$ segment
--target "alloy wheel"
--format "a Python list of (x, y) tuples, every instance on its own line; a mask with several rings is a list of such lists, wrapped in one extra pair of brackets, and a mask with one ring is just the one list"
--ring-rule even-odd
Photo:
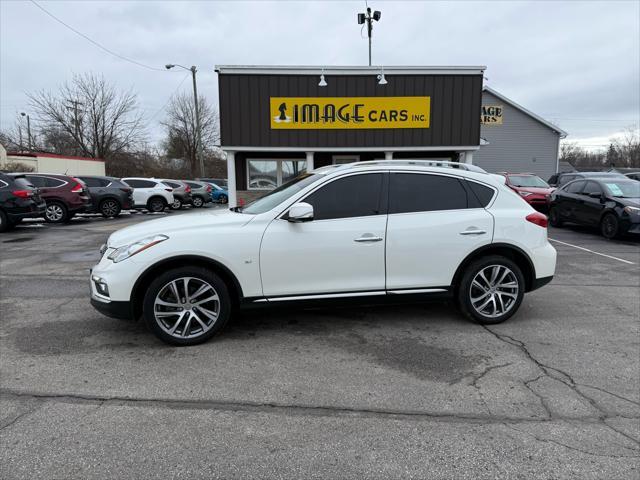
[(51, 222), (59, 222), (63, 219), (64, 215), (64, 210), (60, 205), (56, 204), (46, 205), (45, 215), (47, 219)]
[(156, 213), (158, 212), (162, 212), (164, 209), (164, 205), (161, 199), (152, 199), (149, 205), (151, 211)]
[(203, 203), (203, 200), (199, 197), (194, 197), (192, 201), (194, 207), (198, 208), (202, 207)]
[(172, 208), (176, 210), (181, 208), (182, 204), (182, 202), (178, 199), (174, 199), (174, 201), (172, 205)]
[(154, 317), (161, 329), (173, 337), (180, 339), (188, 339), (198, 337), (209, 331), (215, 324), (220, 313), (220, 299), (214, 287), (204, 280), (194, 277), (180, 277), (168, 283), (161, 288), (154, 301)]
[(519, 290), (519, 285), (518, 280), (514, 272), (504, 265), (489, 265), (478, 272), (471, 283), (469, 293), (472, 306), (481, 316), (492, 318), (496, 318), (506, 314), (513, 308), (517, 301)]
[(104, 216), (111, 217), (115, 216), (118, 212), (118, 204), (113, 200), (105, 200), (102, 205), (102, 213)]

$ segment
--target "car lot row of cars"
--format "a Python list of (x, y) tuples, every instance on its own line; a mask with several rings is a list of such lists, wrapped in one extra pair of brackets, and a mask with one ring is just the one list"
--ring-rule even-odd
[(535, 209), (548, 213), (550, 223), (555, 227), (561, 227), (568, 223), (596, 227), (605, 238), (612, 239), (626, 233), (640, 234), (640, 173), (623, 174), (615, 172), (574, 172), (557, 174), (551, 177), (548, 183), (534, 174), (501, 172), (497, 175), (504, 177), (506, 185), (516, 192)]
[(198, 209), (211, 202), (228, 203), (228, 191), (212, 181), (215, 179), (181, 180), (129, 177), (120, 179), (106, 176), (73, 176), (43, 173), (0, 173), (0, 232), (7, 231), (26, 218), (41, 218), (50, 223), (60, 223), (69, 222), (77, 213), (98, 213), (107, 218), (117, 217), (122, 210), (137, 209), (145, 209), (151, 212), (161, 212), (168, 208), (179, 209), (188, 204)]

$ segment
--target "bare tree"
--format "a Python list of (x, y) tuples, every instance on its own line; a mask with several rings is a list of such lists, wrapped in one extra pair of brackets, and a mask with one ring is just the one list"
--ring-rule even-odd
[(632, 168), (640, 168), (640, 130), (634, 126), (629, 126), (624, 129), (622, 136), (611, 140), (610, 149), (615, 149), (617, 162), (614, 166)]
[[(164, 142), (164, 147), (167, 157), (186, 160), (193, 176), (198, 170), (197, 153), (197, 139), (196, 118), (193, 97), (188, 94), (178, 94), (171, 99), (168, 105), (166, 118), (162, 123), (166, 130), (167, 136)], [(214, 107), (209, 104), (205, 97), (199, 96), (199, 109), (203, 148), (205, 159), (210, 159), (219, 140), (219, 133), (217, 125), (217, 116)]]
[(144, 132), (141, 114), (137, 113), (137, 96), (131, 92), (118, 92), (114, 86), (107, 83), (104, 77), (89, 73), (74, 76), (71, 81), (63, 84), (56, 93), (44, 91), (29, 95), (31, 109), (36, 112), (42, 131), (49, 132), (49, 139), (62, 140), (66, 145), (71, 138), (75, 149), (74, 153), (90, 157), (107, 159), (133, 148), (142, 140)]

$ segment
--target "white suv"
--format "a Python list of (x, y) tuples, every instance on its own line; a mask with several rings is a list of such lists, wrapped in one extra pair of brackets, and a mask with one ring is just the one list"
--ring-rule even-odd
[(202, 342), (221, 331), (235, 307), (334, 300), (357, 300), (365, 302), (416, 300), (447, 296), (456, 299), (463, 313), (477, 322), (489, 324), (504, 321), (517, 311), (525, 293), (540, 287), (553, 279), (557, 253), (547, 240), (547, 218), (530, 207), (521, 197), (490, 175), (456, 164), (396, 160), (389, 162), (366, 162), (322, 168), (302, 175), (244, 208), (193, 213), (128, 227), (112, 234), (102, 251), (102, 258), (91, 274), (91, 302), (97, 310), (114, 317), (135, 319), (142, 316), (155, 334), (168, 343), (186, 345)]
[(134, 207), (138, 208), (145, 208), (152, 212), (161, 212), (174, 203), (173, 189), (164, 184), (160, 181), (154, 179), (129, 177), (120, 179), (134, 189), (133, 190)]

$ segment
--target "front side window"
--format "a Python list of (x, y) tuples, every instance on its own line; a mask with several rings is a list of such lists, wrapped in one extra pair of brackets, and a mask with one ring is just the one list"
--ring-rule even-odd
[(247, 185), (249, 190), (272, 190), (282, 185), (295, 178), (306, 171), (306, 160), (290, 159), (247, 159)]
[(306, 187), (320, 179), (323, 175), (305, 173), (285, 184), (284, 184), (268, 193), (264, 196), (256, 200), (245, 207), (236, 210), (242, 213), (253, 214), (259, 214), (264, 213), (276, 207)]
[(400, 213), (421, 212), (464, 209), (468, 208), (467, 192), (459, 180), (452, 177), (438, 175), (409, 173), (392, 173), (390, 178), (389, 209), (389, 214)]
[(596, 194), (601, 194), (602, 190), (599, 185), (595, 182), (591, 181), (588, 181), (582, 193), (585, 195)]
[(302, 201), (311, 204), (314, 209), (314, 220), (322, 220), (359, 217), (384, 214), (382, 196), (383, 181), (384, 177), (382, 173), (373, 173), (369, 174), (359, 174), (337, 179), (323, 186), (303, 199)]

